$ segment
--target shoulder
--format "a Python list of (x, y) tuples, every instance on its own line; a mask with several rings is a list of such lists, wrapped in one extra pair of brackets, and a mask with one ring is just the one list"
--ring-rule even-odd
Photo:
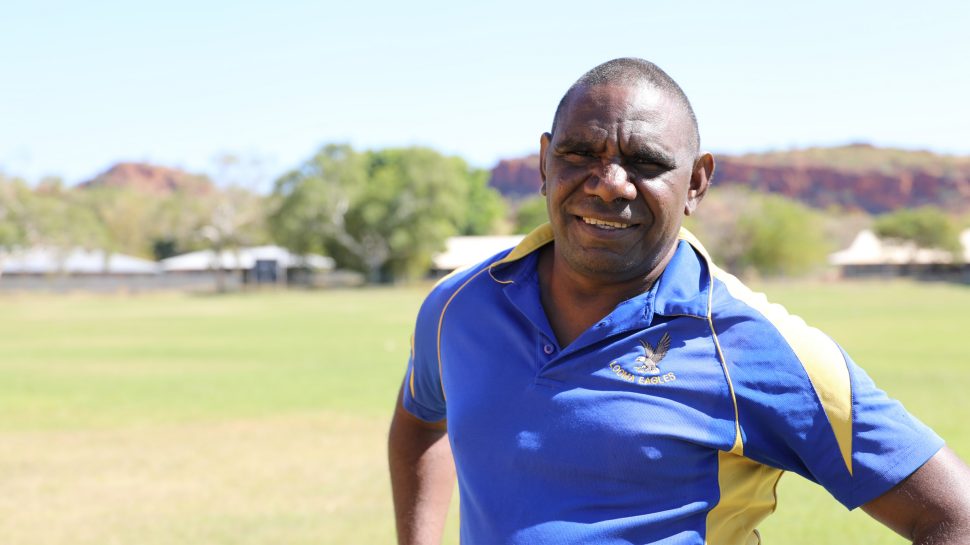
[(789, 420), (810, 419), (809, 414), (824, 413), (847, 462), (850, 458), (853, 405), (853, 390), (850, 361), (837, 343), (822, 331), (809, 325), (800, 317), (790, 313), (782, 305), (770, 302), (764, 294), (751, 290), (736, 278), (722, 271), (716, 271), (712, 322), (723, 348), (725, 361), (729, 365), (740, 402), (752, 407), (785, 407), (777, 413), (784, 413)]
[(832, 416), (847, 417), (851, 410), (851, 389), (849, 368), (846, 356), (839, 345), (822, 331), (809, 325), (800, 317), (791, 313), (782, 305), (770, 302), (764, 294), (751, 290), (736, 278), (720, 270), (715, 270), (712, 303), (712, 324), (721, 344), (726, 362), (732, 368), (736, 379), (751, 384), (757, 384), (758, 389), (802, 389), (813, 392)]
[(852, 412), (852, 383), (849, 360), (839, 345), (822, 331), (809, 325), (800, 317), (790, 313), (782, 305), (769, 302), (765, 295), (751, 290), (736, 278), (716, 269), (712, 322), (722, 346), (726, 363), (731, 367), (736, 388), (756, 397), (766, 394), (774, 394), (776, 403), (784, 395), (789, 395), (822, 409), (836, 428), (836, 434), (849, 432), (842, 428), (850, 425)]
[(772, 347), (790, 350), (804, 365), (808, 365), (831, 360), (841, 362), (843, 358), (840, 348), (830, 337), (820, 330), (807, 324), (801, 317), (791, 313), (782, 305), (771, 302), (765, 294), (752, 290), (735, 277), (713, 266), (712, 322), (718, 335), (731, 338), (741, 336), (748, 338), (749, 343), (742, 343), (741, 349), (753, 343), (763, 350)]
[(502, 251), (481, 262), (471, 266), (459, 269), (440, 279), (433, 287), (423, 302), (419, 311), (418, 320), (419, 330), (423, 324), (429, 326), (438, 322), (452, 302), (460, 295), (468, 296), (480, 290), (473, 289), (480, 283), (497, 283), (492, 276), (492, 268), (502, 261), (513, 249), (510, 248)]
[(710, 281), (708, 314), (713, 330), (727, 363), (738, 363), (745, 360), (762, 361), (776, 367), (785, 363), (797, 363), (803, 366), (832, 365), (844, 368), (845, 364), (841, 350), (835, 342), (820, 330), (810, 326), (800, 317), (790, 313), (782, 305), (770, 302), (765, 294), (752, 290), (737, 278), (716, 266), (703, 246), (691, 233), (682, 229), (680, 237), (692, 246), (705, 264)]

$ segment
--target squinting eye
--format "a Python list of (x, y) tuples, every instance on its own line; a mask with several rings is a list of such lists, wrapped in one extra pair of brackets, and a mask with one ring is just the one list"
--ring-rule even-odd
[(661, 170), (665, 171), (671, 169), (667, 165), (661, 164), (655, 160), (647, 158), (639, 158), (633, 160), (633, 164), (640, 169)]

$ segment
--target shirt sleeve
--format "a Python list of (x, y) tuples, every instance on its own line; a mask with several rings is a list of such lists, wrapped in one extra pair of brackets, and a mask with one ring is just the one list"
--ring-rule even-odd
[(942, 439), (876, 386), (866, 373), (830, 338), (793, 316), (786, 316), (780, 321), (751, 320), (739, 322), (726, 351), (737, 355), (731, 367), (744, 455), (761, 463), (799, 474), (823, 486), (843, 505), (852, 509), (880, 496), (920, 467), (944, 445)]
[(429, 422), (438, 422), (446, 418), (446, 404), (441, 380), (438, 353), (437, 333), (440, 313), (438, 301), (442, 295), (435, 290), (425, 301), (419, 313), (412, 341), (412, 347), (405, 379), (403, 401), (404, 408), (416, 417)]

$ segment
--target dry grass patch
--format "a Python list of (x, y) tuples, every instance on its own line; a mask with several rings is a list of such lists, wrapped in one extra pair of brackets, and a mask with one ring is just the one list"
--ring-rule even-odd
[(45, 545), (133, 543), (144, 544), (387, 543), (393, 540), (392, 516), (384, 458), (387, 419), (332, 413), (302, 415), (174, 426), (85, 431), (10, 432), (0, 435), (0, 530), (4, 543)]

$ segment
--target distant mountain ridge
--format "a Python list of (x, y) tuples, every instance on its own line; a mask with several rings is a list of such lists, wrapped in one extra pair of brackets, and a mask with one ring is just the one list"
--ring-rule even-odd
[(492, 170), (489, 185), (507, 197), (514, 198), (519, 198), (538, 195), (541, 184), (541, 178), (539, 170), (539, 155), (535, 154), (521, 158), (500, 160)]
[[(941, 155), (928, 152), (875, 147), (867, 144), (852, 145), (739, 155), (715, 155), (716, 167), (714, 186), (740, 185), (757, 190), (780, 194), (817, 208), (839, 207), (876, 214), (904, 208), (931, 205), (955, 212), (970, 211), (970, 156)], [(522, 158), (501, 160), (492, 170), (490, 185), (512, 199), (537, 194), (541, 183), (537, 155)]]
[(81, 189), (89, 189), (101, 187), (108, 187), (134, 189), (148, 193), (162, 195), (177, 192), (186, 192), (192, 194), (207, 194), (213, 190), (213, 184), (204, 176), (192, 174), (179, 169), (143, 163), (131, 162), (122, 162), (116, 164), (94, 178), (77, 185)]

